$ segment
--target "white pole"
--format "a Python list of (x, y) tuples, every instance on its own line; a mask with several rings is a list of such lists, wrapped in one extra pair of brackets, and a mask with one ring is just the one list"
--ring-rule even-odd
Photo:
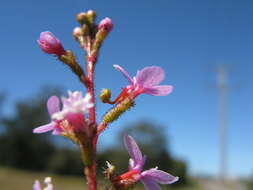
[(228, 72), (226, 67), (219, 65), (217, 71), (217, 83), (219, 94), (219, 119), (220, 139), (220, 177), (221, 181), (225, 182), (227, 175), (227, 161), (228, 157), (227, 156), (228, 136), (228, 87)]

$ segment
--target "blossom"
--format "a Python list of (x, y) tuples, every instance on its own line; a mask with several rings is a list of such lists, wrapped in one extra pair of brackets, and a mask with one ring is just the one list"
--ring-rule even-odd
[(107, 17), (108, 18), (104, 18), (103, 21), (102, 19), (98, 26), (99, 31), (100, 30), (103, 30), (107, 32), (110, 32), (113, 28), (113, 24), (111, 19)]
[(123, 68), (118, 65), (113, 65), (115, 69), (119, 71), (127, 78), (130, 83), (123, 91), (121, 95), (126, 96), (131, 94), (135, 97), (143, 93), (155, 96), (163, 96), (167, 95), (172, 92), (173, 88), (171, 85), (159, 85), (162, 80), (163, 80), (165, 76), (164, 71), (161, 67), (155, 66), (146, 67), (139, 71), (137, 71), (137, 73), (135, 77), (131, 77)]
[(51, 177), (46, 177), (44, 181), (44, 182), (46, 185), (46, 187), (42, 189), (39, 181), (37, 179), (34, 183), (33, 186), (33, 190), (53, 190), (52, 180)]
[(41, 190), (41, 186), (39, 181), (37, 180), (36, 179), (33, 185), (33, 190)]
[(117, 181), (122, 184), (131, 184), (140, 181), (142, 182), (147, 190), (160, 190), (160, 186), (157, 184), (171, 184), (175, 182), (180, 178), (176, 177), (175, 177), (168, 173), (158, 169), (157, 167), (142, 171), (144, 164), (145, 164), (146, 156), (143, 156), (138, 146), (134, 140), (131, 136), (126, 135), (124, 138), (125, 146), (131, 158), (130, 157), (129, 164), (129, 171), (117, 177), (116, 181)]
[(78, 91), (74, 91), (74, 92), (69, 91), (68, 94), (69, 98), (62, 97), (61, 101), (63, 105), (61, 110), (60, 107), (60, 101), (58, 97), (54, 96), (52, 96), (48, 99), (47, 104), (47, 109), (49, 114), (51, 118), (51, 122), (49, 124), (43, 125), (34, 129), (33, 132), (36, 133), (42, 133), (47, 132), (53, 130), (53, 134), (58, 135), (64, 132), (80, 131), (84, 130), (84, 129), (87, 124), (86, 120), (85, 122), (84, 114), (88, 112), (88, 109), (92, 107), (93, 105), (90, 101), (91, 97), (89, 93), (85, 95), (87, 96), (83, 97), (82, 93)]
[(51, 32), (47, 31), (45, 32), (41, 32), (40, 37), (37, 41), (41, 49), (45, 52), (49, 54), (54, 54), (58, 56), (60, 56), (66, 53), (66, 52), (63, 47), (61, 43)]

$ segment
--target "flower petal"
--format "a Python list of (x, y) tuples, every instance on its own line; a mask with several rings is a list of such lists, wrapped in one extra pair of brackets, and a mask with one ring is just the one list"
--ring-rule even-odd
[(51, 123), (38, 127), (34, 129), (33, 128), (33, 133), (43, 133), (53, 130), (55, 127), (55, 123), (51, 122)]
[(62, 97), (63, 108), (62, 113), (63, 111), (63, 116), (67, 113), (81, 113), (83, 114), (88, 112), (88, 109), (94, 106), (92, 102), (91, 104), (91, 96), (88, 92), (85, 97), (83, 97), (82, 92), (78, 91), (73, 91), (75, 92), (68, 91), (69, 98)]
[(146, 177), (142, 177), (140, 181), (143, 183), (146, 190), (161, 190), (161, 187), (153, 180), (151, 179), (153, 178)]
[(41, 190), (40, 182), (37, 180), (36, 179), (33, 185), (33, 190)]
[(47, 108), (50, 115), (54, 115), (53, 114), (60, 111), (60, 102), (58, 97), (56, 96), (52, 96), (48, 99), (47, 104)]
[(178, 181), (179, 178), (177, 177), (175, 177), (168, 173), (161, 170), (155, 169), (157, 168), (154, 168), (147, 170), (143, 172), (142, 171), (142, 176), (151, 178), (157, 182), (161, 184), (171, 184), (177, 181)]
[(44, 181), (44, 182), (46, 185), (46, 187), (42, 190), (53, 190), (53, 186), (51, 177), (46, 177)]
[(143, 159), (142, 154), (138, 146), (132, 137), (128, 135), (125, 135), (124, 140), (125, 146), (129, 154), (133, 160), (134, 162), (135, 167), (137, 164), (142, 166), (143, 164)]
[(157, 86), (145, 88), (145, 93), (150, 95), (157, 96), (163, 96), (167, 95), (172, 92), (173, 88), (173, 86), (169, 85), (161, 85)]
[(134, 82), (132, 78), (128, 73), (128, 72), (123, 69), (123, 68), (118, 65), (114, 64), (113, 67), (119, 71), (128, 79), (131, 84), (135, 83)]
[(165, 77), (164, 70), (160, 67), (156, 66), (152, 66), (150, 67), (146, 67), (137, 73), (136, 77), (137, 83), (145, 87), (152, 87), (152, 86), (160, 84), (160, 83), (164, 78)]
[(68, 113), (65, 118), (66, 118), (70, 126), (72, 126), (74, 131), (78, 132), (81, 133), (79, 132), (83, 132), (87, 129), (88, 125), (87, 122), (86, 122), (83, 114), (75, 113)]
[(135, 164), (133, 159), (131, 157), (129, 160), (128, 170), (132, 170), (134, 168)]
[(63, 130), (61, 130), (57, 128), (55, 128), (52, 133), (54, 135), (60, 135), (62, 131)]

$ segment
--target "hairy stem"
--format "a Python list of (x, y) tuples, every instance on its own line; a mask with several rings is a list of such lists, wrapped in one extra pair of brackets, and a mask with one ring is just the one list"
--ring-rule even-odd
[[(87, 87), (88, 92), (91, 96), (91, 101), (94, 105), (93, 107), (89, 109), (89, 118), (91, 122), (94, 125), (90, 125), (91, 128), (88, 130), (92, 131), (97, 130), (93, 127), (97, 127), (96, 124), (96, 113), (95, 100), (94, 81), (94, 72), (96, 60), (96, 58), (92, 57), (91, 56), (91, 42), (89, 42), (86, 51), (87, 51), (87, 55), (86, 59), (87, 61), (86, 68), (88, 76), (87, 78), (88, 78), (89, 83)], [(90, 153), (91, 159), (88, 165), (86, 165), (84, 171), (86, 177), (88, 189), (86, 190), (97, 190), (96, 168), (96, 152), (97, 140), (97, 136), (95, 132), (95, 135), (91, 135), (89, 140), (91, 143), (89, 147), (91, 151)]]
[(88, 89), (88, 93), (90, 93), (91, 97), (91, 101), (94, 105), (93, 107), (89, 109), (89, 111), (90, 121), (95, 124), (96, 124), (96, 119), (95, 104), (95, 100), (94, 83), (94, 72), (95, 68), (96, 58), (95, 56), (92, 56), (92, 43), (90, 38), (87, 38), (88, 41), (86, 49), (87, 54), (86, 59), (87, 64), (86, 65), (86, 69), (88, 74), (89, 84)]
[(93, 154), (92, 158), (92, 162), (90, 166), (86, 166), (84, 170), (85, 176), (86, 176), (87, 184), (88, 187), (87, 190), (96, 190), (97, 188), (96, 170), (96, 148), (93, 149), (94, 152), (91, 154)]
[(98, 125), (97, 130), (97, 135), (98, 135), (102, 132), (104, 131), (108, 124), (103, 122), (102, 122)]
[(90, 82), (88, 88), (88, 93), (90, 93), (91, 97), (91, 102), (95, 105), (89, 109), (89, 111), (90, 121), (95, 124), (96, 122), (95, 102), (95, 98), (94, 85), (94, 67), (95, 63), (91, 61), (88, 61), (87, 63), (88, 77)]

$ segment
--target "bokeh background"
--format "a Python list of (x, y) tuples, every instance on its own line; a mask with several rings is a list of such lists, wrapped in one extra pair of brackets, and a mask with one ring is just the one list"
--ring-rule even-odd
[[(61, 137), (49, 135), (32, 135), (32, 129), (48, 121), (45, 105), (47, 98), (54, 94), (61, 96), (66, 94), (67, 90), (84, 90), (76, 77), (62, 64), (55, 58), (45, 54), (40, 50), (36, 41), (42, 31), (51, 31), (61, 40), (65, 48), (72, 50), (78, 55), (79, 62), (84, 66), (83, 53), (72, 36), (73, 28), (78, 25), (75, 19), (77, 13), (91, 9), (97, 11), (98, 21), (105, 17), (111, 17), (115, 26), (102, 47), (96, 70), (96, 92), (99, 93), (102, 88), (110, 88), (114, 98), (128, 82), (111, 65), (118, 64), (125, 68), (133, 77), (137, 70), (146, 66), (157, 65), (163, 67), (166, 73), (166, 80), (162, 83), (174, 85), (174, 92), (165, 97), (155, 97), (144, 95), (138, 97), (135, 107), (110, 126), (104, 133), (99, 142), (98, 172), (101, 173), (106, 160), (112, 161), (121, 171), (127, 168), (127, 157), (123, 147), (122, 134), (128, 132), (136, 138), (148, 158), (148, 166), (158, 166), (182, 178), (180, 182), (170, 187), (172, 189), (234, 189), (239, 190), (252, 189), (253, 155), (252, 149), (253, 145), (252, 137), (253, 113), (252, 99), (253, 95), (253, 65), (253, 2), (249, 0), (240, 1), (234, 0), (134, 0), (123, 1), (111, 0), (104, 1), (92, 0), (56, 0), (33, 1), (2, 0), (0, 8), (0, 54), (1, 58), (0, 81), (1, 102), (0, 107), (0, 189), (20, 189), (21, 185), (28, 190), (36, 177), (42, 180), (44, 175), (54, 175), (57, 189), (83, 189), (84, 183), (78, 176), (82, 171), (78, 151), (71, 143)], [(225, 170), (221, 171), (221, 138), (225, 144)], [(98, 119), (111, 107), (98, 102)], [(221, 134), (221, 126), (226, 127), (225, 133)]]

